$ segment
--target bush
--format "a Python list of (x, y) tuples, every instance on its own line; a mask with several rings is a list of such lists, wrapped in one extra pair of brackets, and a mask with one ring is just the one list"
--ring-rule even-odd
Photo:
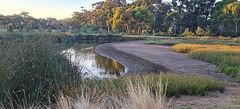
[(12, 40), (1, 40), (0, 43), (0, 62), (0, 76), (1, 74), (0, 83), (0, 102), (6, 103), (13, 99), (17, 104), (25, 102), (32, 103), (38, 103), (54, 100), (54, 96), (60, 91), (64, 92), (66, 94), (71, 95), (74, 87), (81, 82), (77, 73), (77, 69), (69, 62), (61, 52), (63, 47), (56, 43), (53, 43), (52, 39), (50, 35), (42, 34), (29, 34), (21, 39), (17, 38)]
[(13, 32), (13, 28), (14, 30), (13, 25), (14, 24), (10, 23), (9, 22), (7, 31), (9, 32)]
[(168, 35), (172, 35), (173, 34), (173, 30), (172, 27), (169, 27), (168, 32), (167, 31)]
[(52, 30), (49, 26), (47, 29), (47, 32), (51, 33), (52, 31)]
[(147, 34), (147, 30), (143, 30), (141, 34), (142, 35), (146, 35)]
[(189, 32), (189, 28), (188, 28), (186, 29), (185, 29), (184, 33), (181, 34), (184, 36), (185, 36), (189, 37), (194, 36), (194, 32), (193, 34), (190, 30)]

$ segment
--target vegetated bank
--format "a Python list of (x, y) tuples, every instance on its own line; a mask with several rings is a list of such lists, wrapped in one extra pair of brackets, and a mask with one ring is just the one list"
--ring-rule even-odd
[[(132, 85), (128, 82), (131, 81), (134, 87), (138, 87), (138, 85), (147, 84), (145, 88), (148, 90), (147, 95), (151, 96), (157, 93), (161, 87), (166, 88), (166, 95), (170, 96), (174, 95), (178, 98), (180, 94), (198, 94), (205, 95), (206, 91), (218, 90), (222, 92), (224, 91), (224, 85), (214, 80), (207, 78), (193, 76), (179, 75), (150, 75), (128, 76), (122, 77), (118, 79), (89, 80), (89, 79), (82, 80), (81, 73), (77, 69), (61, 52), (64, 48), (64, 41), (67, 40), (68, 36), (57, 36), (52, 34), (46, 33), (7, 33), (0, 41), (0, 62), (1, 60), (0, 67), (0, 100), (1, 108), (15, 108), (20, 107), (24, 108), (47, 105), (49, 106), (60, 103), (61, 95), (69, 97), (72, 99), (79, 100), (83, 97), (87, 94), (93, 98), (80, 102), (83, 103), (90, 102), (97, 103), (98, 99), (104, 99), (108, 97), (106, 96), (99, 97), (103, 94), (112, 95), (116, 94), (117, 99), (121, 100), (122, 97), (131, 97), (130, 91), (125, 89)], [(93, 95), (90, 91), (96, 91), (97, 89), (101, 93), (96, 93), (98, 96)], [(140, 91), (144, 89), (143, 87), (133, 89), (136, 91)], [(165, 94), (163, 93), (157, 96), (162, 96)], [(76, 98), (79, 94), (81, 98)], [(159, 86), (160, 82), (164, 83)], [(61, 37), (67, 37), (62, 39)]]
[(240, 64), (239, 66), (240, 60), (240, 54), (239, 56), (240, 50), (239, 52), (240, 46), (240, 38), (222, 37), (223, 36), (215, 37), (206, 36), (204, 37), (198, 37), (190, 38), (186, 37), (178, 38), (151, 38), (147, 39), (147, 41), (143, 42), (146, 44), (163, 45), (173, 46), (173, 48), (176, 52), (183, 53), (188, 53), (191, 57), (206, 61), (212, 63), (221, 67), (221, 70), (224, 74), (232, 76), (232, 77), (236, 77), (239, 82), (240, 80)]
[(155, 45), (167, 45), (172, 46), (178, 44), (184, 43), (189, 44), (195, 44), (212, 45), (231, 45), (240, 46), (240, 38), (220, 37), (222, 36), (216, 37), (212, 37), (208, 36), (204, 37), (195, 37), (191, 38), (187, 37), (163, 37), (159, 36), (161, 37), (149, 38), (148, 37), (144, 43), (146, 44)]
[(180, 44), (173, 46), (173, 48), (176, 52), (183, 53), (188, 53), (191, 57), (199, 59), (210, 62), (217, 65), (221, 67), (221, 69), (224, 74), (232, 76), (237, 78), (238, 81), (240, 81), (240, 46), (236, 46), (220, 45), (208, 45), (190, 44)]

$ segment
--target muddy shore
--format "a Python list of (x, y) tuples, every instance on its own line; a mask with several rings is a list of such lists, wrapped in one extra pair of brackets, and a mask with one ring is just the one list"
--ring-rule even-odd
[[(122, 64), (128, 69), (128, 73), (140, 74), (157, 73), (162, 72), (166, 73), (166, 72), (178, 74), (193, 75), (198, 75), (210, 78), (212, 78), (225, 83), (227, 87), (226, 88), (224, 93), (214, 92), (209, 92), (204, 96), (197, 95), (191, 96), (187, 95), (183, 95), (179, 98), (173, 98), (170, 104), (170, 107), (189, 107), (196, 108), (200, 107), (200, 108), (204, 107), (219, 106), (222, 108), (229, 108), (229, 106), (232, 108), (239, 108), (238, 106), (232, 105), (232, 102), (236, 100), (233, 96), (240, 91), (240, 87), (238, 83), (232, 82), (233, 78), (220, 73), (220, 69), (215, 65), (210, 63), (195, 59), (190, 58), (187, 54), (179, 53), (175, 53), (169, 46), (149, 45), (143, 44), (143, 41), (134, 41), (130, 42), (125, 42), (109, 43), (100, 45), (96, 47), (96, 52), (102, 55), (115, 60)], [(167, 101), (169, 101), (169, 97)]]

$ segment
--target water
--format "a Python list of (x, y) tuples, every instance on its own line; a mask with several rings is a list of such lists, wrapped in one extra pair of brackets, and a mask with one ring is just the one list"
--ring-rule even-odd
[(63, 52), (67, 54), (68, 59), (76, 66), (77, 66), (80, 72), (82, 72), (82, 74), (84, 77), (91, 78), (116, 78), (120, 77), (126, 73), (126, 68), (121, 64), (115, 60), (102, 56), (99, 54), (95, 52), (95, 47), (99, 44), (93, 43), (86, 43), (82, 44), (76, 44), (68, 49), (63, 51)]

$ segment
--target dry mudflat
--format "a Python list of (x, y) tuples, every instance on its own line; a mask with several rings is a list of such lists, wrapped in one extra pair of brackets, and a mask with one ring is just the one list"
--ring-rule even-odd
[[(179, 74), (190, 75), (200, 75), (206, 77), (215, 79), (222, 82), (226, 83), (226, 89), (224, 93), (214, 92), (207, 92), (206, 96), (194, 95), (196, 96), (183, 95), (179, 98), (173, 98), (170, 104), (171, 107), (191, 107), (195, 108), (200, 107), (213, 107), (218, 106), (215, 108), (240, 108), (240, 104), (235, 102), (240, 102), (240, 98), (238, 94), (236, 94), (240, 92), (240, 88), (239, 83), (233, 82), (234, 79), (221, 73), (220, 74), (220, 70), (217, 66), (210, 63), (195, 59), (193, 59), (186, 54), (180, 53), (176, 53), (172, 50), (170, 46), (149, 45), (143, 44), (143, 41), (133, 41), (129, 42), (121, 42), (104, 44), (97, 46), (96, 51), (102, 55), (110, 58), (116, 60), (124, 65), (128, 69), (128, 73), (139, 74), (157, 73), (164, 72)], [(171, 100), (169, 97), (167, 101)]]

